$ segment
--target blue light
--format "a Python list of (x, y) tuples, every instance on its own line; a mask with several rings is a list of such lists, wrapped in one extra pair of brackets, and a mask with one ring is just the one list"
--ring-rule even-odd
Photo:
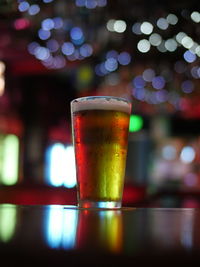
[(28, 10), (29, 15), (35, 15), (40, 12), (40, 8), (39, 5), (35, 4), (33, 5), (31, 5)]
[(50, 52), (48, 48), (39, 46), (39, 47), (36, 48), (34, 52), (36, 58), (40, 60), (45, 60), (49, 58), (50, 54)]
[(182, 81), (181, 87), (183, 92), (186, 93), (191, 93), (194, 89), (194, 85), (192, 81), (188, 80), (187, 80), (183, 82)]
[[(46, 157), (47, 165), (46, 170), (46, 174), (47, 182), (52, 185), (55, 186), (63, 186), (70, 188), (74, 187), (76, 184), (76, 175), (75, 160), (74, 151), (72, 146), (67, 146), (66, 148), (63, 144), (59, 143), (56, 143), (50, 147), (47, 151)], [(58, 68), (62, 67), (62, 66), (58, 64), (63, 64), (63, 56), (61, 60), (61, 58), (55, 57), (54, 59), (53, 66), (54, 68)]]
[(30, 4), (26, 1), (22, 1), (24, 2), (19, 3), (18, 9), (20, 12), (24, 12), (28, 10), (30, 6)]
[(137, 23), (139, 22), (135, 23), (132, 27), (132, 32), (138, 35), (141, 35), (142, 34), (141, 29), (141, 23)]
[(144, 88), (134, 88), (133, 91), (133, 96), (137, 99), (141, 101), (143, 101), (145, 99), (145, 95), (146, 91)]
[(53, 0), (43, 0), (44, 3), (48, 3), (53, 2)]
[(78, 45), (79, 45), (83, 44), (85, 40), (84, 37), (85, 36), (81, 36), (83, 37), (77, 40), (72, 39), (73, 44)]
[(51, 52), (55, 52), (59, 49), (59, 45), (57, 41), (53, 39), (51, 39), (47, 41), (47, 47)]
[(78, 211), (75, 209), (64, 209), (63, 207), (56, 205), (51, 205), (53, 206), (49, 206), (49, 210), (47, 210), (46, 225), (45, 224), (46, 234), (46, 239), (49, 247), (56, 249), (61, 248), (65, 250), (69, 250), (74, 248), (76, 244), (77, 223), (78, 221)]
[(108, 58), (105, 62), (105, 69), (110, 72), (115, 71), (118, 67), (118, 63), (116, 59), (112, 58)]
[(80, 52), (81, 56), (86, 57), (88, 57), (92, 55), (93, 51), (93, 50), (92, 46), (88, 44), (85, 44), (80, 47)]
[(96, 8), (97, 4), (96, 0), (86, 0), (85, 5), (85, 7), (89, 9), (93, 9)]
[(86, 0), (76, 0), (76, 3), (75, 1), (76, 6), (80, 7), (84, 7), (85, 5)]
[(46, 30), (41, 29), (38, 31), (38, 35), (41, 40), (46, 40), (51, 36), (51, 32)]
[(75, 27), (71, 29), (70, 34), (71, 38), (74, 40), (79, 40), (83, 38), (83, 34), (82, 29), (78, 27)]
[(37, 42), (30, 42), (32, 43), (28, 44), (28, 50), (30, 54), (34, 55), (35, 53), (35, 49), (40, 46)]
[(125, 52), (121, 52), (118, 57), (118, 60), (121, 65), (128, 65), (130, 63), (131, 59), (131, 57), (129, 53)]
[(97, 64), (95, 67), (95, 71), (96, 75), (101, 76), (99, 77), (104, 76), (104, 74), (101, 70), (101, 64)]
[(48, 18), (42, 21), (42, 29), (46, 30), (50, 30), (54, 28), (54, 21), (52, 19)]
[(73, 54), (75, 50), (75, 49), (74, 45), (70, 42), (66, 42), (62, 45), (61, 49), (63, 53), (64, 54), (68, 56)]
[(187, 50), (184, 54), (183, 56), (186, 62), (187, 61), (189, 63), (191, 63), (195, 61), (196, 59), (196, 55), (192, 52), (189, 50)]
[(101, 63), (100, 66), (100, 70), (103, 75), (105, 75), (109, 73), (109, 72), (105, 67), (105, 63)]
[(112, 58), (117, 59), (118, 57), (118, 52), (115, 50), (111, 50), (107, 52), (106, 55), (106, 59)]
[(142, 76), (136, 76), (133, 80), (134, 87), (139, 88), (143, 88), (144, 87), (146, 83), (143, 78)]
[(156, 89), (160, 89), (164, 88), (165, 84), (165, 79), (161, 76), (157, 76), (153, 78), (152, 81), (152, 86)]
[(64, 23), (63, 24), (63, 19), (60, 17), (55, 17), (54, 19), (53, 17), (54, 27), (55, 29), (59, 29), (62, 28)]

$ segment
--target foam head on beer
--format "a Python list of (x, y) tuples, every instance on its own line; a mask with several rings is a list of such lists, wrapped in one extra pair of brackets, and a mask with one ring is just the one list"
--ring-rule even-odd
[(100, 97), (96, 96), (94, 97), (83, 97), (73, 101), (73, 105), (71, 105), (72, 111), (73, 112), (75, 112), (83, 110), (97, 110), (95, 109), (102, 110), (115, 110), (125, 112), (130, 114), (131, 112), (131, 104), (130, 102), (120, 98), (114, 97)]
[(130, 115), (131, 111), (131, 103), (123, 98), (100, 96), (95, 96), (91, 97), (85, 97), (76, 99), (71, 102), (72, 126), (73, 142), (75, 151), (76, 167), (78, 202), (78, 206), (85, 208), (119, 208), (121, 207), (126, 161), (128, 137)]

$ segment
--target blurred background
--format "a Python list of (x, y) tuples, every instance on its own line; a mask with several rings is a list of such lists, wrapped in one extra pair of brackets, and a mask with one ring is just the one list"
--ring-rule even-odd
[(167, 207), (200, 207), (200, 53), (200, 5), (198, 1), (178, 1), (136, 0), (132, 1), (90, 0), (45, 0), (41, 1), (21, 0), (0, 0), (0, 202), (26, 204), (76, 204), (76, 183), (74, 158), (71, 135), (70, 101), (78, 96), (101, 95), (120, 96), (129, 99), (133, 105), (130, 126), (128, 153), (123, 201), (125, 205)]

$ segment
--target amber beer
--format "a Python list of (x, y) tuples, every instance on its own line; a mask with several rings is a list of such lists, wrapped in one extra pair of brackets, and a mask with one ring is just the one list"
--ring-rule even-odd
[(88, 208), (92, 207), (101, 208), (121, 208), (121, 203), (123, 190), (125, 170), (127, 150), (129, 123), (131, 105), (128, 101), (122, 98), (106, 97), (85, 97), (83, 98), (76, 99), (71, 102), (72, 122), (72, 129), (75, 152), (77, 179), (78, 199), (78, 203), (80, 207)]

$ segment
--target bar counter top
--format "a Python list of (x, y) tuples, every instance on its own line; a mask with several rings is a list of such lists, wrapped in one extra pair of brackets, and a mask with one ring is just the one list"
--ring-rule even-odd
[(77, 266), (174, 266), (179, 265), (186, 266), (200, 266), (200, 210), (188, 208), (123, 208), (119, 210), (99, 210), (79, 209), (75, 206), (59, 205), (26, 205), (0, 204), (0, 260), (7, 266)]

